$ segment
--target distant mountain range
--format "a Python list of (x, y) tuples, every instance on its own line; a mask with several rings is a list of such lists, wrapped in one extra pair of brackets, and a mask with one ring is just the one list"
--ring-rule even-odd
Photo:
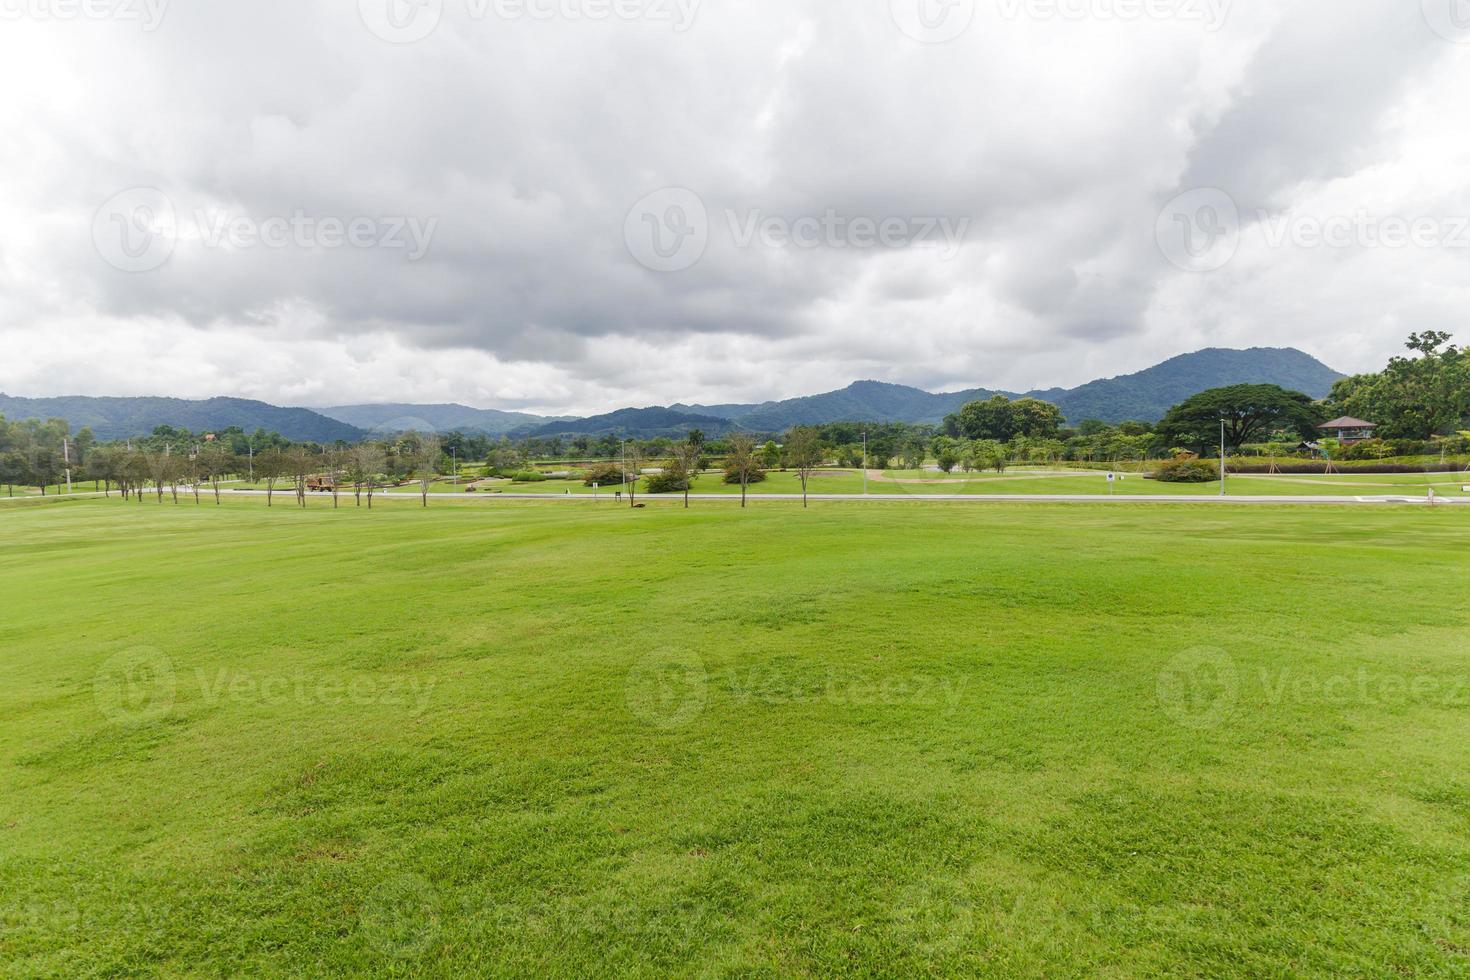
[(390, 433), (411, 429), (479, 433), (495, 437), (620, 436), (640, 438), (679, 437), (696, 428), (713, 437), (737, 429), (760, 433), (782, 432), (793, 425), (848, 421), (937, 423), (967, 402), (1000, 394), (1015, 398), (1025, 394), (1058, 404), (1071, 424), (1094, 418), (1113, 423), (1129, 420), (1155, 421), (1180, 400), (1208, 388), (1241, 383), (1268, 383), (1322, 398), (1342, 375), (1303, 352), (1292, 348), (1212, 349), (1182, 355), (1135, 374), (1095, 381), (1070, 390), (1058, 388), (1019, 393), (978, 388), (941, 394), (879, 381), (860, 381), (838, 391), (766, 403), (627, 408), (588, 418), (557, 418), (447, 404), (426, 405), (395, 403), (310, 409), (276, 407), (262, 402), (225, 398), (197, 401), (163, 398), (13, 398), (0, 394), (0, 413), (10, 418), (65, 417), (76, 430), (87, 425), (101, 440), (143, 435), (164, 424), (199, 432), (238, 426), (248, 432), (262, 427), (293, 439), (318, 442), (357, 441), (370, 432)]
[(258, 428), (279, 432), (294, 440), (330, 443), (339, 440), (359, 442), (366, 434), (357, 427), (307, 409), (278, 407), (263, 402), (231, 398), (214, 398), (201, 401), (159, 397), (98, 397), (76, 396), (44, 398), (20, 398), (0, 394), (0, 414), (10, 419), (61, 418), (68, 420), (74, 432), (89, 427), (97, 438), (107, 441), (150, 434), (158, 426), (167, 425), (200, 433), (237, 426), (249, 434)]
[(493, 436), (498, 436), (540, 425), (552, 420), (542, 416), (489, 409), (478, 409), (456, 404), (427, 405), (386, 403), (323, 408), (315, 410), (326, 416), (368, 431), (396, 433), (412, 429), (416, 430), (477, 432)]

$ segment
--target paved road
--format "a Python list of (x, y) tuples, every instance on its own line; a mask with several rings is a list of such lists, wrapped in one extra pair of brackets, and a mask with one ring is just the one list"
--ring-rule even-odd
[[(1090, 495), (952, 494), (814, 494), (806, 498), (812, 502), (939, 502), (962, 503), (1007, 502), (1048, 502), (1120, 504), (1136, 502), (1207, 505), (1237, 504), (1248, 505), (1290, 504), (1354, 505), (1389, 504), (1428, 505), (1427, 497), (1398, 495), (1348, 496), (1308, 495), (1231, 496), (1205, 495)], [(430, 494), (432, 500), (484, 501), (505, 500), (578, 502), (611, 506), (628, 506), (628, 500), (617, 501), (609, 495), (526, 493), (443, 494)], [(739, 494), (691, 493), (690, 501), (739, 503)], [(767, 494), (750, 494), (749, 503), (756, 506), (763, 501), (800, 502), (800, 494)], [(377, 492), (374, 500), (419, 501), (419, 494)], [(1435, 505), (1470, 507), (1470, 496), (1454, 497), (1438, 496)], [(680, 503), (683, 495), (654, 496), (640, 493), (638, 500), (662, 503)], [(103, 497), (102, 493), (77, 493), (49, 496), (53, 500)], [(267, 491), (231, 489), (224, 492), (226, 496), (267, 496)], [(330, 494), (309, 494), (307, 499), (330, 502)], [(294, 492), (275, 492), (285, 503), (294, 500)], [(12, 498), (0, 497), (0, 505), (6, 500), (40, 500), (36, 495)], [(345, 493), (340, 498), (344, 505), (350, 504), (353, 495)], [(181, 487), (180, 503), (192, 498), (192, 492), (186, 495)]]
[[(813, 502), (948, 502), (979, 503), (999, 501), (1014, 502), (1126, 503), (1135, 502), (1207, 505), (1234, 504), (1397, 504), (1428, 505), (1427, 497), (1398, 495), (1353, 496), (1207, 495), (1112, 495), (932, 494), (813, 494), (806, 498)], [(618, 501), (609, 495), (532, 493), (439, 494), (430, 494), (431, 500), (522, 500), (576, 502), (628, 507), (628, 498)], [(764, 501), (802, 501), (801, 494), (750, 494), (749, 502), (754, 505)], [(739, 494), (690, 493), (690, 501), (718, 501), (739, 503)], [(399, 492), (377, 492), (373, 499), (419, 501), (420, 494)], [(664, 503), (682, 503), (683, 495), (651, 495), (640, 493), (637, 500)], [(1470, 506), (1470, 497), (1440, 497), (1435, 500), (1438, 505)], [(232, 494), (264, 496), (265, 490), (233, 490)], [(330, 494), (313, 494), (310, 499), (330, 500)], [(277, 491), (277, 495), (290, 500), (294, 495)]]

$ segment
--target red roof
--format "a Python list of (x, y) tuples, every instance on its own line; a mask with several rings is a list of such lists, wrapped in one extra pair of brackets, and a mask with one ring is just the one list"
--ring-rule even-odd
[(1351, 417), (1345, 416), (1322, 424), (1317, 427), (1324, 430), (1361, 429), (1372, 429), (1377, 428), (1376, 424)]

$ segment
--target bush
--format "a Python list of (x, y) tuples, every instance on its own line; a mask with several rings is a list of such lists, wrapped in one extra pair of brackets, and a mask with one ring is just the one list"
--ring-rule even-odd
[(679, 474), (671, 471), (667, 471), (657, 474), (651, 474), (646, 477), (647, 490), (650, 494), (681, 493), (689, 488), (688, 480)]
[[(723, 478), (723, 482), (728, 485), (740, 485), (741, 481), (739, 471), (727, 470)], [(750, 485), (763, 482), (767, 479), (767, 474), (763, 471), (758, 470), (751, 473), (747, 478), (746, 482)]]
[(623, 468), (618, 464), (614, 463), (595, 465), (584, 474), (583, 481), (586, 486), (597, 484), (602, 487), (618, 487), (624, 484)]
[(1156, 471), (1147, 477), (1170, 483), (1203, 483), (1212, 482), (1219, 479), (1219, 471), (1215, 463), (1198, 459), (1175, 459), (1165, 463)]
[(514, 473), (511, 477), (513, 483), (533, 483), (546, 482), (549, 478), (540, 472), (532, 471), (522, 471)]

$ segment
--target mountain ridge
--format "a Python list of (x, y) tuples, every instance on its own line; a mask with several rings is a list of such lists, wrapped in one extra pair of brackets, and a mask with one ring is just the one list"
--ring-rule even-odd
[(705, 405), (678, 403), (666, 407), (624, 408), (584, 418), (546, 416), (449, 404), (382, 403), (313, 409), (280, 407), (257, 401), (228, 398), (202, 400), (69, 396), (36, 399), (14, 398), (0, 393), (0, 413), (10, 417), (62, 417), (78, 428), (89, 425), (101, 440), (146, 435), (161, 423), (203, 432), (237, 425), (246, 430), (273, 429), (292, 439), (321, 442), (356, 441), (370, 433), (396, 432), (411, 428), (477, 433), (497, 437), (615, 436), (641, 438), (682, 436), (695, 427), (714, 437), (736, 429), (760, 433), (782, 432), (794, 425), (849, 421), (937, 424), (966, 402), (996, 395), (1037, 397), (1057, 404), (1071, 425), (1092, 417), (1108, 423), (1158, 420), (1170, 406), (1202, 390), (1236, 383), (1273, 383), (1320, 399), (1342, 375), (1297, 348), (1209, 348), (1176, 356), (1137, 372), (1094, 381), (1072, 388), (1048, 388), (1019, 393), (981, 387), (938, 393), (884, 381), (862, 380), (833, 391), (764, 403)]
[(193, 400), (156, 396), (134, 397), (112, 396), (60, 396), (45, 398), (26, 398), (0, 393), (0, 414), (12, 419), (35, 418), (65, 418), (75, 431), (89, 427), (98, 439), (106, 441), (145, 436), (162, 424), (202, 433), (236, 426), (249, 433), (261, 428), (278, 432), (289, 439), (325, 443), (341, 441), (358, 442), (367, 434), (362, 430), (309, 409), (277, 406), (255, 400), (223, 397)]

